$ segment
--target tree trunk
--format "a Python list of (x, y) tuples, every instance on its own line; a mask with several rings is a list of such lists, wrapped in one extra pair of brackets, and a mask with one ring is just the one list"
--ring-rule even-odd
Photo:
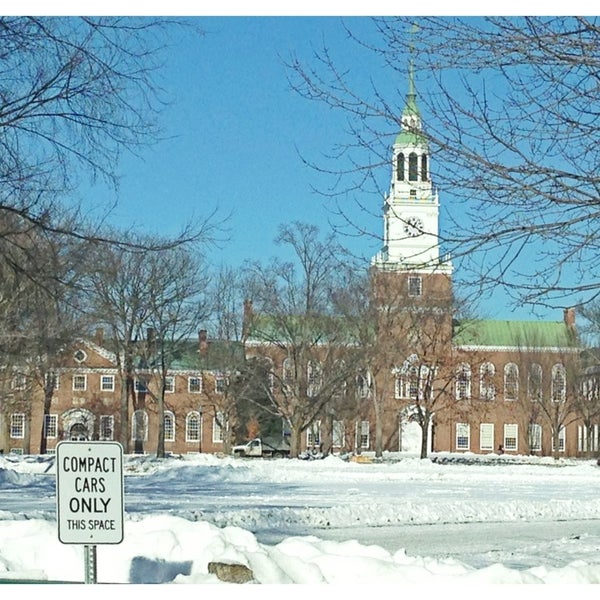
[(121, 379), (120, 400), (120, 425), (119, 440), (123, 448), (123, 452), (128, 455), (129, 451), (129, 390), (131, 382), (129, 374), (124, 374)]
[(45, 428), (46, 418), (50, 413), (51, 404), (53, 396), (54, 378), (52, 377), (50, 382), (46, 384), (44, 391), (44, 398), (41, 433), (40, 446), (39, 453), (44, 455), (47, 451), (47, 441), (46, 432)]
[(375, 455), (377, 458), (381, 458), (383, 454), (383, 429), (382, 408), (381, 404), (382, 404), (374, 393), (375, 424)]
[(300, 425), (293, 420), (295, 419), (291, 419), (290, 422), (291, 426), (290, 445), (290, 458), (297, 458), (301, 451), (301, 443), (302, 431)]
[(420, 423), (422, 432), (420, 458), (423, 459), (427, 458), (428, 454), (428, 444), (429, 438), (428, 440), (429, 430), (429, 419), (425, 419), (424, 421)]
[(164, 418), (164, 383), (161, 381), (161, 388), (157, 398), (157, 445), (156, 454), (157, 458), (165, 458), (165, 441)]

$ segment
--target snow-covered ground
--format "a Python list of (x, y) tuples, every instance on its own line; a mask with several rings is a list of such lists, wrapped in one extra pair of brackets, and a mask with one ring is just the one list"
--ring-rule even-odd
[[(311, 461), (220, 458), (208, 455), (188, 455), (159, 461), (150, 456), (125, 456), (125, 537), (121, 545), (98, 545), (98, 582), (147, 583), (218, 583), (216, 576), (208, 573), (209, 561), (242, 563), (252, 570), (256, 584), (375, 584), (600, 583), (600, 470), (595, 461), (559, 460), (493, 456), (481, 458), (450, 455), (435, 455), (432, 461), (388, 455), (382, 463), (347, 462), (335, 457)], [(46, 579), (56, 581), (83, 581), (83, 547), (58, 542), (56, 518), (55, 468), (53, 456), (0, 456), (0, 579)]]

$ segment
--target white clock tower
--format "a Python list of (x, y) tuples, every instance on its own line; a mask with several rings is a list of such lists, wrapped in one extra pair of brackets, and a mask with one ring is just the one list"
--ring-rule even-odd
[(439, 204), (437, 192), (433, 191), (430, 173), (428, 142), (423, 132), (421, 118), (416, 99), (412, 61), (409, 68), (409, 89), (401, 121), (401, 130), (397, 137), (393, 146), (393, 161), (391, 187), (384, 204), (384, 245), (381, 251), (373, 258), (372, 263), (375, 268), (383, 270), (400, 270), (450, 274), (452, 270), (451, 262), (440, 259), (439, 246)]

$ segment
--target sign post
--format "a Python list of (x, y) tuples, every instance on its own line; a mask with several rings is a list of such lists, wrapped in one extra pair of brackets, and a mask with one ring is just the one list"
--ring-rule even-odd
[(123, 450), (118, 442), (77, 442), (65, 441), (58, 444), (56, 448), (57, 504), (58, 537), (61, 543), (70, 544), (83, 544), (85, 557), (85, 583), (96, 583), (96, 544), (120, 544), (124, 536)]

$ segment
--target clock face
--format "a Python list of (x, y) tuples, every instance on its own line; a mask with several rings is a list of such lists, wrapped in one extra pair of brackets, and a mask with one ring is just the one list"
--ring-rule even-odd
[(421, 220), (417, 217), (411, 217), (407, 219), (407, 220), (404, 226), (404, 230), (405, 234), (411, 237), (415, 237), (421, 235), (423, 232), (423, 224)]

